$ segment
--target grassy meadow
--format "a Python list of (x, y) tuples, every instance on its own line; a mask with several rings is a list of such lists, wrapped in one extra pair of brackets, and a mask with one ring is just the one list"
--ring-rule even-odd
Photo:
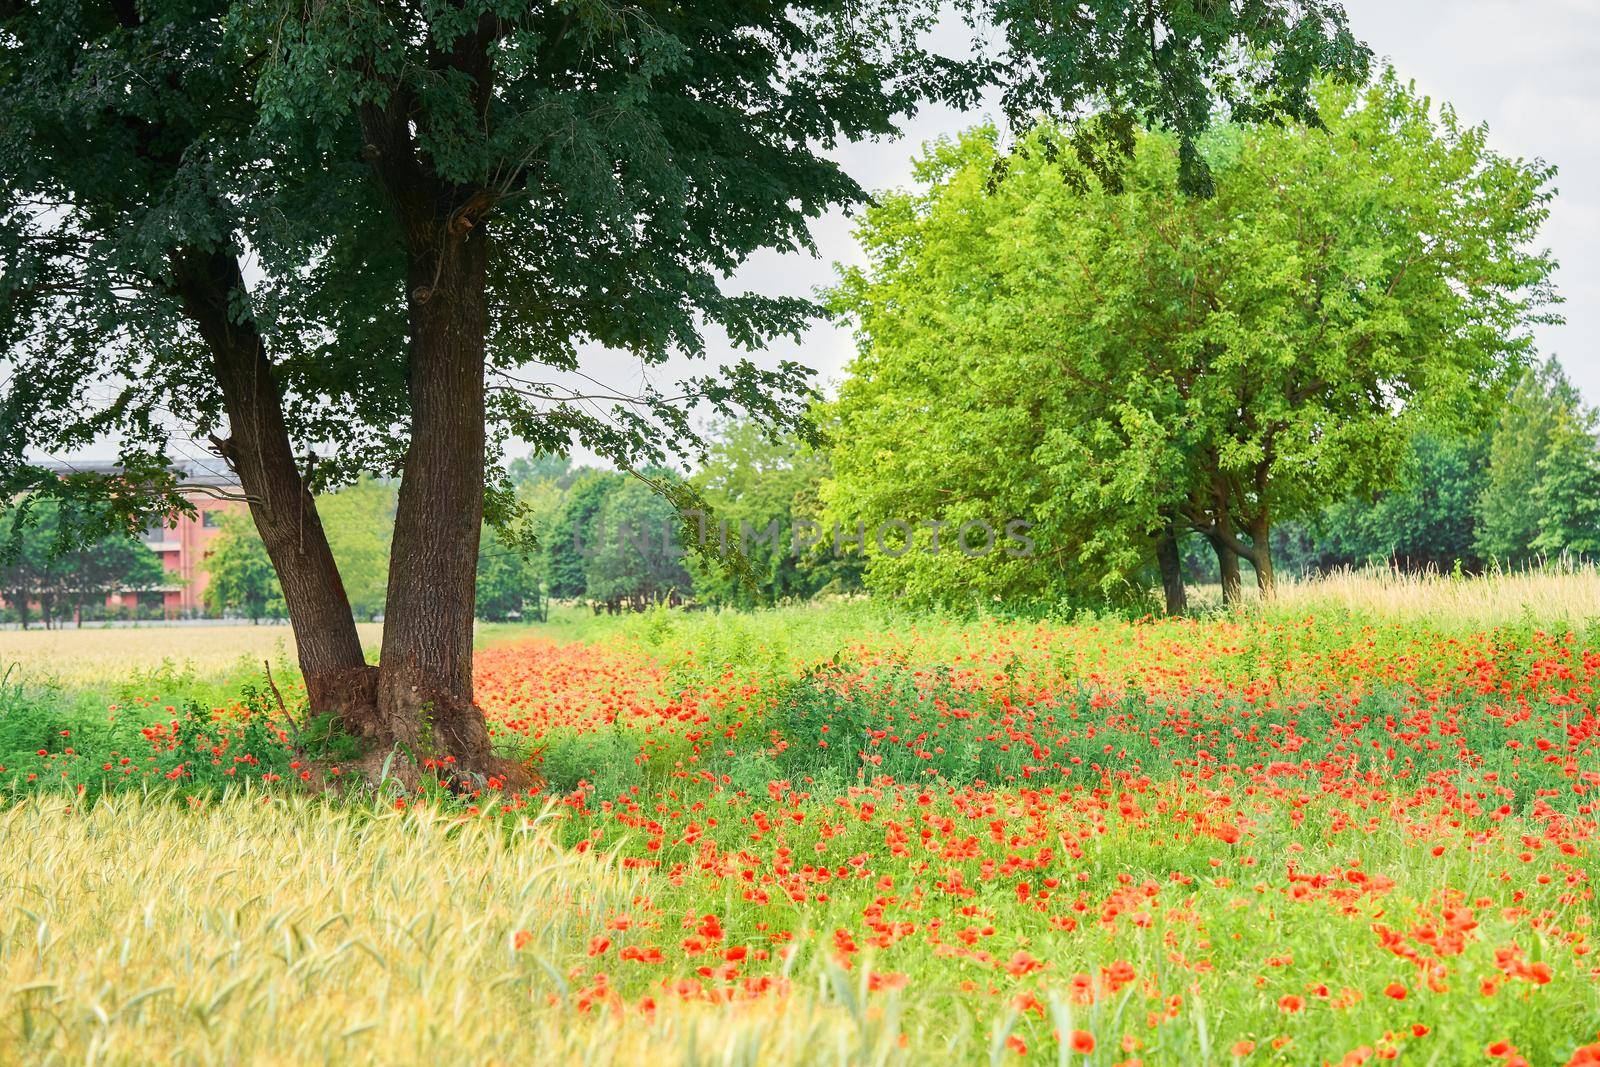
[(317, 790), (299, 785), (307, 745), (337, 768), (337, 738), (312, 740), (262, 696), (261, 659), (270, 660), (295, 714), (287, 629), (238, 627), (0, 634), (9, 669), (0, 702), (0, 1062), (75, 1063), (961, 1063), (1147, 1064), (1586, 1063), (1600, 1051), (1600, 961), (1595, 951), (1600, 632), (1589, 625), (1594, 575), (1577, 570), (1476, 580), (1343, 577), (1287, 589), (1277, 603), (1192, 620), (1055, 620), (903, 614), (859, 599), (751, 613), (558, 614), (548, 625), (481, 628), (477, 692), (502, 748), (538, 769), (543, 788), (520, 796)]

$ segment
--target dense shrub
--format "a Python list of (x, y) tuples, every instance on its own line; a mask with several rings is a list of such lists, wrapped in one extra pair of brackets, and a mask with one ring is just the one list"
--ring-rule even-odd
[[(93, 694), (74, 693), (53, 684), (25, 682), (8, 676), (0, 686), (0, 785), (15, 791), (21, 789), (62, 790), (90, 796), (117, 789), (158, 787), (207, 793), (245, 779), (269, 783), (287, 779), (305, 772), (288, 732), (292, 728), (277, 711), (272, 695), (247, 686), (239, 698), (214, 707), (192, 698), (177, 705), (155, 705), (136, 697), (123, 702), (92, 707)], [(320, 758), (347, 758), (355, 753), (327, 723), (311, 722), (300, 740)], [(123, 686), (124, 691), (141, 689), (140, 679), (129, 679)]]

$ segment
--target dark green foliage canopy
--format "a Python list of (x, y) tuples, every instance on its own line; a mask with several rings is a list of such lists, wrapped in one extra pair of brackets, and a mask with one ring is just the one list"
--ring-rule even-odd
[(1099, 102), (1101, 119), (1066, 139), (1079, 160), (1104, 178), (1115, 174), (1115, 160), (1104, 155), (1105, 144), (1131, 152), (1137, 127), (1157, 125), (1178, 135), (1181, 185), (1187, 192), (1209, 194), (1213, 188), (1211, 168), (1196, 143), (1220, 112), (1234, 123), (1292, 120), (1321, 123), (1310, 88), (1322, 72), (1354, 77), (1364, 74), (1371, 54), (1349, 31), (1342, 5), (1324, 0), (1250, 0), (1222, 3), (1199, 0), (1162, 0), (1143, 4), (1104, 0), (1071, 3), (995, 0), (990, 4), (969, 4), (1004, 30), (1002, 98), (1013, 129), (1028, 129), (1042, 116), (1059, 119), (1073, 116), (1061, 103)]
[[(1367, 60), (1336, 3), (1254, 0), (1241, 6), (1111, 0), (1060, 6), (966, 0), (960, 13), (993, 43), (955, 59), (922, 46), (939, 9), (921, 2), (634, 6), (579, 0), (530, 9), (483, 1), (435, 9), (402, 5), (53, 0), (26, 4), (0, 3), (0, 350), (11, 374), (0, 399), (1, 474), (8, 489), (71, 493), (29, 456), (78, 448), (115, 434), (134, 480), (97, 486), (124, 527), (138, 526), (140, 505), (182, 506), (164, 470), (172, 433), (203, 440), (223, 423), (218, 387), (174, 286), (175, 263), (190, 250), (245, 256), (232, 314), (260, 326), (281, 381), (289, 427), (318, 487), (396, 469), (406, 435), (406, 252), (384, 198), (447, 197), (461, 226), (487, 226), (495, 247), (488, 274), (491, 440), (511, 433), (558, 453), (578, 442), (627, 467), (700, 444), (686, 412), (695, 403), (777, 424), (798, 418), (807, 374), (792, 362), (762, 370), (749, 360), (669, 386), (626, 391), (574, 377), (584, 344), (612, 345), (656, 365), (673, 353), (702, 354), (708, 327), (749, 348), (800, 328), (815, 309), (805, 299), (724, 292), (721, 281), (754, 250), (809, 248), (808, 219), (864, 193), (825, 153), (840, 141), (892, 134), (899, 119), (928, 99), (961, 106), (996, 85), (1017, 119), (1108, 101), (1114, 114), (1167, 123), (1188, 145), (1220, 103), (1239, 118), (1312, 116), (1306, 89), (1316, 70), (1358, 74)], [(373, 133), (398, 112), (416, 140), (403, 189), (372, 182), (373, 161), (399, 149)], [(456, 63), (481, 44), (493, 73)]]

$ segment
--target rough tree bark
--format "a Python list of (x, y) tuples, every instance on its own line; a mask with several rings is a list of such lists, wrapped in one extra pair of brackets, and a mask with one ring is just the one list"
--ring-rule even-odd
[(1250, 523), (1249, 530), (1252, 552), (1250, 558), (1256, 573), (1258, 588), (1263, 600), (1271, 600), (1275, 595), (1275, 572), (1271, 552), (1270, 534), (1271, 530), (1270, 523), (1266, 515), (1255, 517)]
[[(281, 388), (255, 323), (247, 316), (236, 322), (234, 296), (246, 289), (237, 256), (225, 248), (208, 249), (185, 245), (172, 249), (167, 258), (175, 294), (207, 345), (230, 426), (230, 439), (216, 442), (248, 497), (251, 515), (281, 584), (311, 707), (342, 714), (347, 708), (372, 701), (374, 678), (364, 659), (348, 600), (312, 497), (297, 466), (283, 416)], [(157, 122), (129, 114), (122, 120), (140, 136), (141, 152), (155, 166), (173, 174), (183, 161), (174, 141)], [(124, 1), (111, 4), (119, 25), (130, 31), (140, 28), (146, 16), (139, 5)]]
[(1187, 614), (1187, 599), (1181, 564), (1181, 553), (1177, 535), (1177, 526), (1173, 524), (1160, 531), (1156, 538), (1156, 554), (1163, 587), (1166, 614), (1173, 616)]
[[(485, 717), (473, 701), (472, 638), (485, 474), (485, 350), (488, 324), (486, 296), (489, 243), (483, 223), (495, 196), (481, 187), (457, 185), (438, 174), (418, 147), (412, 118), (415, 109), (404, 84), (396, 83), (383, 101), (366, 103), (360, 111), (365, 156), (390, 203), (399, 237), (407, 251), (408, 377), (411, 423), (397, 507), (375, 707), (350, 722), (373, 750), (402, 746), (419, 759), (441, 761), (463, 779), (494, 777), (515, 786), (530, 778), (524, 770), (492, 754)], [(433, 66), (470, 79), (479, 112), (486, 114), (494, 75), (489, 45), (499, 25), (495, 17), (484, 15), (476, 29), (433, 57)]]
[(216, 444), (237, 475), (283, 591), (311, 708), (345, 715), (374, 701), (374, 670), (366, 664), (349, 603), (313, 499), (296, 462), (283, 416), (281, 388), (257, 328), (251, 320), (235, 321), (230, 313), (232, 295), (245, 286), (237, 257), (228, 251), (185, 248), (171, 255), (175, 288), (185, 310), (208, 345), (229, 422), (230, 438)]
[(1238, 542), (1232, 527), (1232, 519), (1224, 509), (1218, 515), (1212, 532), (1208, 535), (1217, 557), (1224, 607), (1231, 607), (1239, 603), (1242, 596), (1242, 583), (1239, 559)]
[(485, 718), (473, 701), (472, 647), (478, 553), (483, 511), (485, 451), (484, 368), (487, 241), (470, 230), (443, 233), (433, 255), (414, 257), (408, 287), (411, 294), (411, 335), (409, 343), (411, 430), (396, 510), (378, 687), (377, 720), (362, 727), (375, 740), (403, 742), (419, 753), (453, 761), (458, 770), (505, 777), (513, 770), (492, 756)]

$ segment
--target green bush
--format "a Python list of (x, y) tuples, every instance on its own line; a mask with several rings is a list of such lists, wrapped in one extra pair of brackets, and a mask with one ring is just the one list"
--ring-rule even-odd
[[(127, 788), (170, 788), (185, 792), (212, 792), (246, 778), (270, 782), (297, 775), (296, 756), (273, 719), (268, 696), (246, 686), (243, 700), (215, 708), (191, 698), (180, 706), (131, 703), (104, 705), (93, 694), (75, 693), (50, 683), (30, 683), (7, 674), (0, 682), (0, 785), (12, 790), (62, 790), (90, 796)], [(149, 678), (127, 682), (126, 689), (137, 692)], [(338, 751), (331, 740), (325, 747), (331, 757)]]

